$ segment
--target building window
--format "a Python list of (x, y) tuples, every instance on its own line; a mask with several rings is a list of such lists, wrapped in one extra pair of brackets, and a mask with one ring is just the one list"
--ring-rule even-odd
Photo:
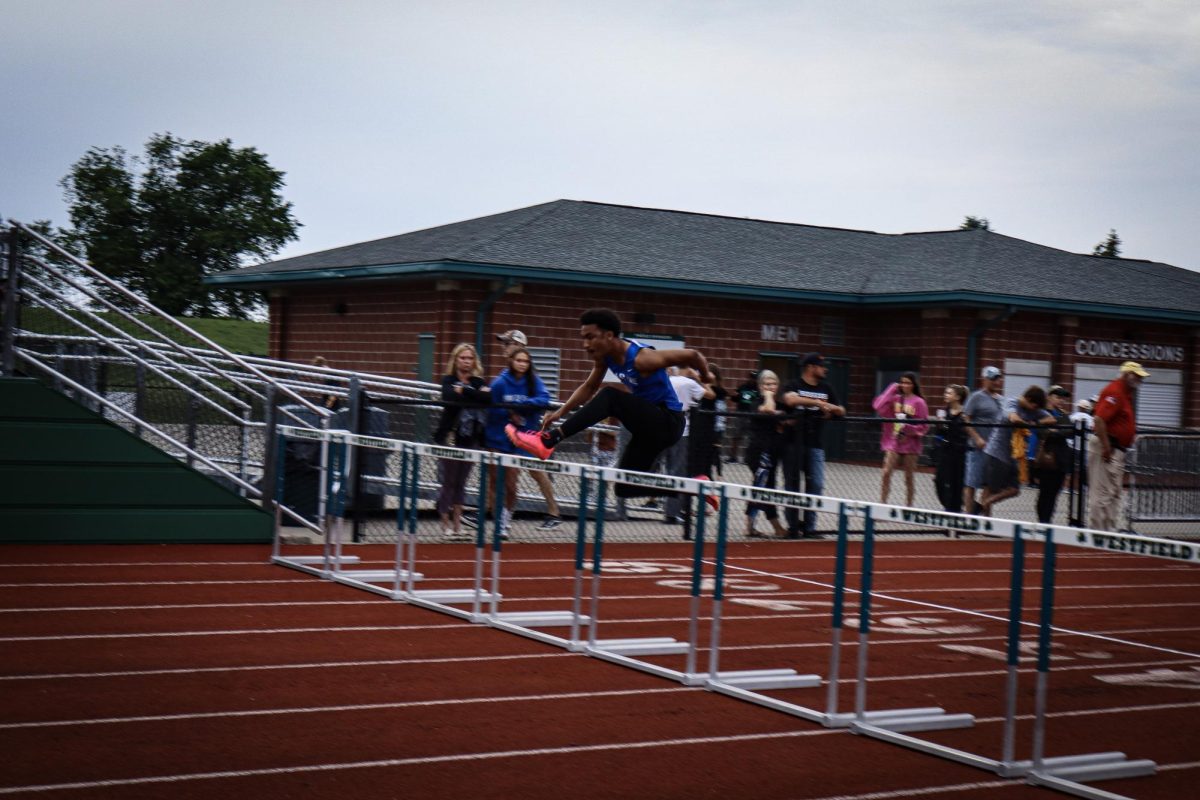
[(548, 390), (551, 399), (557, 400), (560, 386), (560, 379), (561, 351), (557, 348), (528, 347), (532, 362), (537, 374)]
[(845, 345), (845, 322), (844, 318), (838, 317), (822, 317), (820, 324), (820, 345), (823, 347), (841, 347)]

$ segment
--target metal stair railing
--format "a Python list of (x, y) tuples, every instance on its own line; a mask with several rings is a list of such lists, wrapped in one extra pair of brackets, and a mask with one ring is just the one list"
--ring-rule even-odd
[[(9, 219), (6, 285), (4, 301), (4, 371), (19, 369), (40, 378), (156, 446), (246, 496), (271, 504), (276, 463), (273, 432), (276, 421), (307, 428), (325, 428), (331, 412), (303, 395), (325, 390), (302, 381), (283, 380), (185, 325), (24, 224)], [(34, 255), (21, 253), (18, 235), (32, 240), (72, 268), (60, 268)], [(320, 531), (318, 515), (300, 513), (280, 503), (278, 511), (312, 530)]]

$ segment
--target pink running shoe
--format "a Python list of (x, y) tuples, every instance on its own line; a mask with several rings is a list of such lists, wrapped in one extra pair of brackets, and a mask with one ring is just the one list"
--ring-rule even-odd
[(552, 455), (554, 448), (546, 446), (540, 434), (532, 431), (518, 431), (512, 423), (505, 426), (505, 431), (508, 438), (515, 446), (543, 460), (547, 459)]
[[(719, 511), (721, 502), (719, 497), (715, 495), (707, 494), (704, 497), (706, 503), (710, 506), (713, 511)], [(695, 480), (704, 481), (709, 481), (711, 480), (709, 476), (701, 474), (693, 477)]]

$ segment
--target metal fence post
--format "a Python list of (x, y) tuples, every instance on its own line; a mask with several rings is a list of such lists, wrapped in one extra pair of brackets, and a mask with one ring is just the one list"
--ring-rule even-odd
[[(352, 523), (351, 540), (356, 543), (361, 542), (362, 509), (359, 500), (361, 492), (363, 453), (355, 454), (352, 450), (348, 472), (348, 510)], [(351, 377), (349, 384), (348, 405), (346, 426), (351, 433), (364, 434), (364, 408), (367, 394), (362, 390), (360, 379), (356, 375)]]
[(7, 237), (7, 268), (3, 299), (3, 308), (0, 316), (0, 374), (11, 377), (15, 374), (16, 348), (16, 334), (19, 324), (19, 305), (20, 245), (19, 234), (16, 228), (10, 228)]
[(269, 511), (274, 511), (276, 504), (282, 502), (282, 493), (271, 493), (270, 488), (276, 486), (282, 470), (279, 453), (284, 448), (278, 437), (277, 393), (274, 385), (267, 384), (265, 394), (265, 402), (263, 411), (265, 424), (264, 437), (263, 475), (261, 485), (264, 508)]

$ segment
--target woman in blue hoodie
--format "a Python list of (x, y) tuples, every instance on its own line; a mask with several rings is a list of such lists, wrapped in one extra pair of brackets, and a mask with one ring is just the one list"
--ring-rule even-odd
[[(537, 376), (528, 349), (518, 347), (508, 354), (508, 367), (491, 382), (491, 401), (494, 405), (489, 408), (485, 437), (486, 446), (493, 451), (511, 454), (521, 453), (511, 442), (505, 431), (505, 426), (511, 423), (523, 431), (540, 431), (542, 417), (541, 410), (549, 407), (550, 399), (549, 392)], [(501, 511), (501, 536), (507, 539), (511, 528), (512, 510), (516, 504), (518, 469), (505, 469), (505, 506)]]

